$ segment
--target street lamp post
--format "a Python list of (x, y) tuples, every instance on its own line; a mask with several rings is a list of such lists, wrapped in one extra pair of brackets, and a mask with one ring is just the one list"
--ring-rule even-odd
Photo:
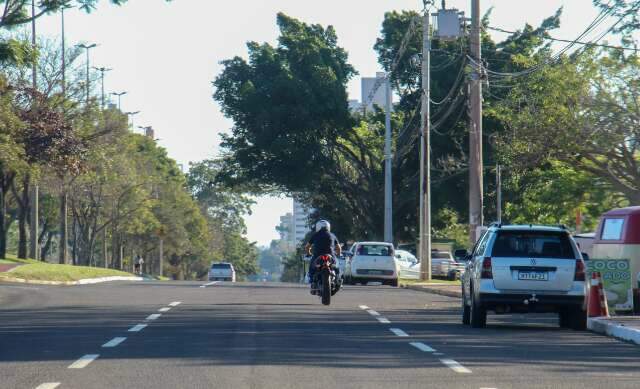
[(131, 119), (131, 123), (132, 131), (135, 128), (133, 120), (133, 116), (134, 116), (140, 113), (140, 111), (135, 111), (133, 112), (125, 112), (125, 116), (126, 115)]
[(87, 107), (89, 105), (90, 85), (90, 62), (89, 53), (90, 49), (94, 48), (98, 45), (94, 43), (92, 44), (80, 44), (76, 46), (86, 50), (86, 103)]
[(104, 81), (104, 77), (105, 73), (112, 70), (113, 69), (102, 67), (95, 67), (93, 68), (101, 73), (101, 107), (104, 111), (105, 103), (105, 98)]
[(121, 91), (123, 92), (113, 92), (110, 94), (117, 96), (118, 100), (118, 109), (121, 110), (121, 97), (128, 93), (125, 91)]

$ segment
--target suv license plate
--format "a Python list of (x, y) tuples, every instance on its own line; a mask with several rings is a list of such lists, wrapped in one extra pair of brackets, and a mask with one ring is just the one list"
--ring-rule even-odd
[(369, 270), (369, 272), (368, 273), (372, 275), (381, 275), (382, 273), (382, 271), (378, 270)]
[(522, 272), (521, 270), (518, 274), (518, 280), (543, 281), (548, 281), (548, 272)]

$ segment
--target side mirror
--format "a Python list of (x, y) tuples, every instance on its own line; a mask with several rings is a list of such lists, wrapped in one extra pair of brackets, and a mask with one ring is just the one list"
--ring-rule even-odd
[(459, 259), (468, 260), (470, 256), (470, 253), (465, 249), (459, 249), (454, 251), (454, 257)]
[(589, 255), (586, 253), (581, 253), (584, 261), (589, 261)]

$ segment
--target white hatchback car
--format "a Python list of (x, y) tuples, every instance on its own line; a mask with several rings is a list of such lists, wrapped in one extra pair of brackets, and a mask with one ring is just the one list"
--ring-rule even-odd
[(523, 313), (530, 312), (558, 313), (560, 326), (583, 330), (587, 323), (586, 300), (588, 286), (585, 280), (585, 266), (582, 256), (569, 232), (563, 226), (557, 227), (525, 225), (504, 226), (498, 224), (490, 226), (476, 244), (471, 254), (467, 256), (467, 267), (462, 279), (462, 322), (480, 328), (486, 326), (487, 310), (499, 313), (519, 312)]
[(351, 251), (351, 257), (349, 261), (349, 268), (346, 272), (346, 283), (353, 285), (353, 284), (360, 283), (364, 285), (368, 282), (380, 282), (389, 285), (398, 287), (398, 267), (394, 258), (394, 249), (393, 244), (384, 242), (359, 242), (354, 244)]

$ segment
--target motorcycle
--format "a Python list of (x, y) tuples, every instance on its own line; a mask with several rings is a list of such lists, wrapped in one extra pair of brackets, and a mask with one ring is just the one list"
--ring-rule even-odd
[(318, 257), (313, 265), (316, 269), (312, 286), (314, 289), (315, 294), (319, 296), (323, 305), (330, 305), (331, 297), (337, 293), (340, 288), (341, 283), (334, 269), (334, 261), (332, 255), (322, 255)]

